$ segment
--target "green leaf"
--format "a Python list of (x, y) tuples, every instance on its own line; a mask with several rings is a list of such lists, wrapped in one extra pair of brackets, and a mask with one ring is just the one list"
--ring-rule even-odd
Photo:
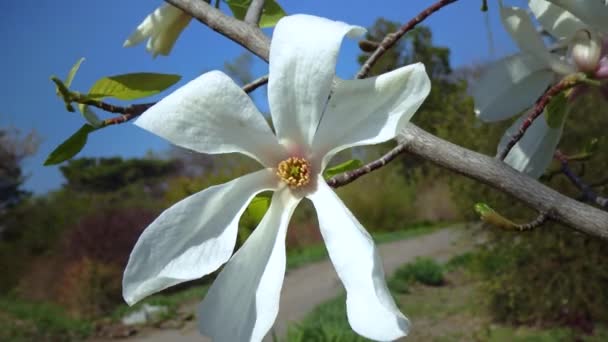
[(337, 165), (333, 167), (329, 168), (326, 169), (323, 174), (325, 179), (328, 179), (338, 174), (348, 171), (353, 170), (362, 166), (363, 165), (362, 161), (361, 161), (357, 159), (353, 159)]
[(569, 111), (568, 106), (566, 94), (563, 92), (552, 98), (548, 104), (545, 109), (545, 116), (548, 126), (555, 129), (561, 127), (566, 118)]
[(173, 85), (182, 78), (178, 75), (153, 73), (132, 73), (101, 78), (91, 87), (88, 96), (98, 99), (106, 97), (113, 97), (122, 100), (132, 100), (151, 96), (159, 93)]
[(97, 129), (88, 124), (85, 124), (76, 132), (66, 140), (53, 151), (49, 155), (44, 163), (45, 166), (57, 164), (71, 158), (79, 152), (80, 152), (85, 145), (87, 141), (88, 134), (96, 130)]
[(64, 83), (67, 88), (69, 88), (70, 87), (76, 73), (79, 70), (80, 66), (85, 59), (86, 58), (82, 57), (73, 65), (68, 74), (66, 78)]
[[(263, 28), (271, 27), (275, 26), (280, 19), (286, 15), (285, 11), (281, 7), (275, 0), (266, 0), (264, 6), (261, 18), (260, 19), (259, 26)], [(248, 8), (252, 0), (225, 0), (231, 10), (235, 18), (240, 20), (244, 19)]]
[(259, 26), (262, 28), (274, 27), (277, 23), (282, 17), (286, 16), (286, 13), (281, 7), (275, 0), (266, 0), (262, 15), (260, 19)]
[(260, 194), (253, 198), (246, 210), (248, 214), (254, 221), (259, 223), (264, 216), (270, 205), (271, 200), (271, 196), (267, 194)]

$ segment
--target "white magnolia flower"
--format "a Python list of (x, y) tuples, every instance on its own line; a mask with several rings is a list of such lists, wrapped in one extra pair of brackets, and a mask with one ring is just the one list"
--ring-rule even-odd
[[(596, 28), (608, 25), (606, 21), (598, 18), (608, 18), (608, 8), (599, 3), (590, 4), (588, 0), (581, 1), (541, 0), (529, 0), (530, 9), (544, 28), (558, 40), (557, 44), (568, 48), (553, 50), (548, 49), (526, 10), (515, 7), (506, 7), (500, 1), (500, 9), (503, 25), (520, 48), (521, 53), (503, 59), (489, 67), (472, 90), (475, 101), (475, 112), (482, 121), (490, 122), (502, 120), (518, 114), (529, 108), (546, 89), (559, 78), (577, 71), (582, 71), (593, 74), (601, 70), (601, 34)], [(561, 123), (556, 127), (548, 127), (544, 114), (537, 119), (524, 136), (511, 150), (505, 159), (506, 164), (537, 179), (549, 165), (562, 133), (564, 116)], [(514, 132), (518, 130), (525, 118), (521, 118), (509, 128), (498, 147), (498, 154), (502, 151)], [(585, 15), (585, 20), (580, 19), (564, 8)], [(556, 4), (565, 5), (563, 8)], [(570, 53), (565, 55), (564, 50)]]
[[(268, 98), (276, 136), (248, 96), (224, 74), (218, 71), (206, 73), (166, 97), (139, 117), (135, 124), (180, 146), (204, 153), (240, 152), (257, 160), (265, 168), (221, 185), (210, 187), (179, 202), (161, 214), (142, 234), (132, 252), (123, 279), (123, 297), (130, 304), (170, 286), (209, 274), (228, 261), (199, 307), (199, 331), (217, 341), (260, 341), (272, 326), (278, 312), (279, 298), (285, 271), (285, 242), (287, 226), (294, 209), (303, 198), (311, 200), (317, 212), (321, 232), (331, 259), (347, 293), (347, 315), (352, 328), (361, 335), (378, 340), (393, 340), (408, 333), (409, 322), (397, 308), (385, 284), (383, 266), (372, 238), (323, 179), (322, 172), (332, 157), (340, 151), (354, 146), (376, 144), (394, 138), (401, 124), (408, 122), (430, 91), (430, 82), (422, 64), (410, 65), (377, 77), (361, 80), (339, 80), (335, 78), (335, 66), (342, 38), (363, 35), (363, 28), (308, 15), (295, 15), (281, 19), (274, 31), (270, 51)], [(231, 257), (236, 241), (239, 218), (254, 195), (267, 190), (275, 191), (265, 216), (242, 247)]]
[(155, 57), (159, 54), (167, 56), (170, 52), (178, 37), (192, 19), (190, 15), (184, 12), (180, 9), (169, 4), (164, 4), (156, 9), (154, 12), (147, 16), (131, 35), (127, 39), (122, 46), (129, 47), (139, 44), (148, 38), (146, 49)]

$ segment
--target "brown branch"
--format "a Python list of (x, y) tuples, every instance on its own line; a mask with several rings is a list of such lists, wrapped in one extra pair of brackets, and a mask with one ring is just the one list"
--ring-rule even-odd
[(360, 69), (356, 76), (357, 79), (365, 78), (368, 74), (371, 68), (380, 58), (386, 51), (393, 47), (396, 42), (408, 32), (432, 14), (445, 6), (458, 0), (440, 0), (423, 11), (404, 25), (398, 30), (386, 36), (377, 48)]
[(268, 81), (268, 75), (265, 75), (243, 86), (242, 89), (247, 93), (249, 93), (253, 91), (259, 87), (267, 83)]
[(166, 0), (166, 2), (190, 14), (195, 18), (215, 31), (236, 42), (267, 62), (269, 57), (269, 50), (270, 42), (268, 37), (258, 28), (226, 15), (204, 1), (196, 0)]
[(328, 185), (334, 188), (340, 187), (350, 183), (360, 177), (386, 165), (394, 159), (400, 154), (405, 151), (405, 145), (397, 145), (397, 146), (384, 155), (382, 157), (354, 170), (348, 171), (341, 174), (335, 176), (331, 178), (326, 181)]
[(265, 2), (265, 0), (252, 0), (247, 10), (244, 20), (247, 23), (256, 27), (256, 29), (259, 25), (260, 18), (261, 18)]
[(539, 212), (547, 212), (550, 219), (564, 224), (579, 231), (608, 240), (608, 213), (570, 198), (509, 167), (505, 166), (503, 162), (456, 145), (434, 136), (412, 124), (408, 124), (402, 131), (398, 137), (399, 144), (404, 144), (407, 152), (432, 162), (442, 167), (464, 175), (510, 195)]
[[(70, 93), (70, 101), (95, 107), (111, 113), (118, 113), (123, 115), (103, 120), (101, 126), (102, 127), (125, 123), (140, 115), (149, 108), (156, 104), (156, 102), (148, 103), (135, 104), (127, 106), (118, 106), (99, 100), (92, 99), (84, 95), (77, 93)], [(261, 77), (242, 87), (243, 91), (249, 93), (268, 82), (268, 75)]]
[(579, 75), (575, 75), (574, 77), (567, 77), (547, 89), (537, 100), (534, 106), (526, 119), (522, 123), (517, 133), (513, 135), (505, 147), (497, 156), (497, 159), (504, 160), (513, 147), (524, 135), (527, 130), (532, 124), (543, 112), (546, 107), (554, 97), (562, 92), (571, 88), (578, 84), (581, 80)]

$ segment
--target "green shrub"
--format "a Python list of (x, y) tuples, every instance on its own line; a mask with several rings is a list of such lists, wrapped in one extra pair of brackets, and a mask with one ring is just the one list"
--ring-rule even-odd
[(425, 285), (434, 286), (439, 286), (444, 284), (443, 267), (433, 259), (420, 257), (415, 260), (414, 262), (406, 264), (397, 269), (393, 276), (388, 283), (390, 289), (398, 293), (409, 293), (409, 285), (414, 282), (418, 282)]

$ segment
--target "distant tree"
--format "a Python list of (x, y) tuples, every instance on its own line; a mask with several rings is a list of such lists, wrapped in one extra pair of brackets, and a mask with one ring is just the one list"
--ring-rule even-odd
[(146, 159), (123, 159), (119, 157), (114, 157), (110, 158), (83, 158), (70, 160), (64, 165), (59, 167), (66, 180), (65, 187), (71, 190), (78, 191), (105, 192), (115, 191), (126, 187), (133, 184), (142, 184), (150, 186), (155, 185), (159, 179), (165, 179), (170, 175), (176, 173), (181, 167), (181, 163), (176, 160)]
[(25, 179), (21, 166), (23, 159), (35, 153), (39, 144), (38, 136), (33, 131), (21, 139), (19, 131), (8, 128), (0, 128), (0, 215), (2, 215), (6, 209), (15, 205), (30, 193), (21, 188)]

